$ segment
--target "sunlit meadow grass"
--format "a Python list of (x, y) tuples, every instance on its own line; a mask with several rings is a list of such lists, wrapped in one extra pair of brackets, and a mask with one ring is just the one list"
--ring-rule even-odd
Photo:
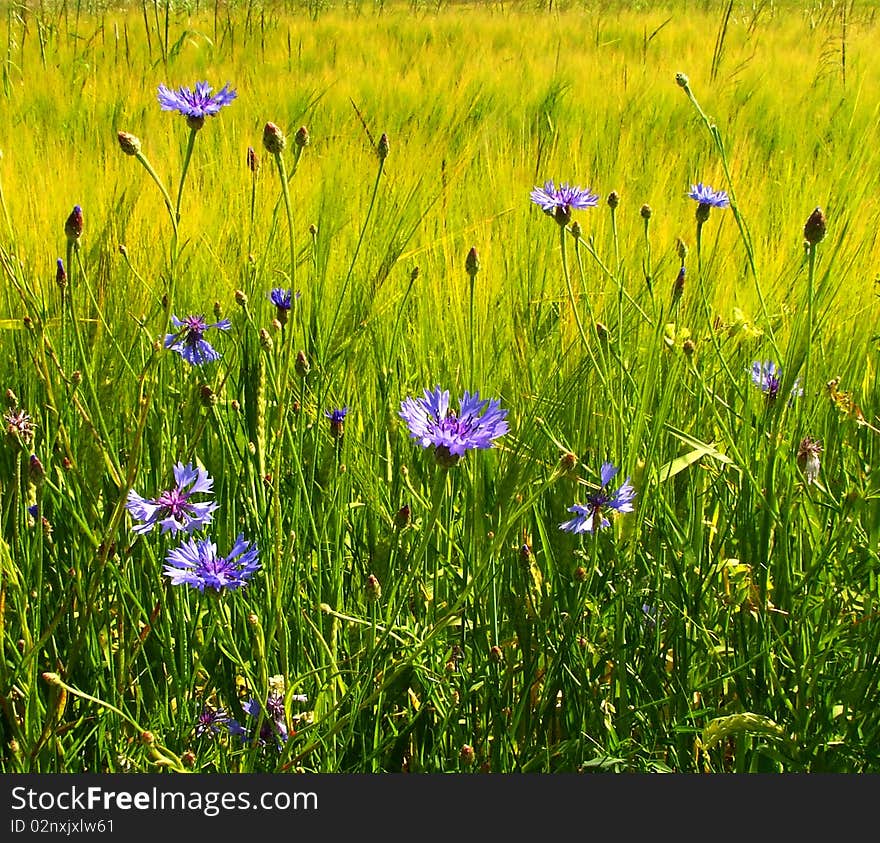
[[(137, 5), (4, 5), (0, 137), (1, 388), (5, 393), (0, 560), (0, 769), (7, 771), (877, 771), (880, 767), (878, 411), (878, 25), (870, 5), (777, 4), (559, 5), (327, 4)], [(472, 392), (506, 412), (462, 455), (410, 437), (414, 402), (439, 385), (454, 409)], [(125, 505), (176, 487), (218, 504), (194, 533), (143, 526), (151, 510)], [(195, 130), (180, 113), (161, 110), (156, 91), (203, 82), (238, 94)], [(548, 180), (592, 190), (597, 205), (549, 216), (528, 197)], [(203, 336), (220, 358), (194, 366), (190, 347), (165, 338), (193, 315), (212, 325)], [(187, 559), (221, 559), (230, 589), (182, 571)], [(698, 222), (698, 183), (729, 197)], [(585, 527), (589, 502), (605, 504), (586, 533), (559, 529), (570, 520)], [(290, 291), (290, 307), (276, 308), (271, 291)], [(443, 431), (457, 437), (468, 406)], [(212, 487), (183, 470), (202, 465)], [(83, 232), (64, 222), (80, 206)]]

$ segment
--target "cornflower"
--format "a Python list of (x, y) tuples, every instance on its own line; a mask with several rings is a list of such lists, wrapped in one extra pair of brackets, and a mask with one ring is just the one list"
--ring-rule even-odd
[(178, 462), (173, 469), (175, 487), (164, 491), (155, 499), (145, 499), (132, 489), (128, 494), (126, 507), (133, 517), (144, 523), (132, 527), (133, 532), (140, 534), (148, 533), (158, 524), (163, 534), (170, 531), (174, 534), (180, 531), (191, 533), (201, 529), (212, 520), (213, 512), (220, 506), (211, 500), (193, 501), (192, 495), (210, 493), (213, 488), (213, 481), (204, 468)]
[(600, 470), (600, 489), (588, 496), (586, 505), (576, 504), (569, 508), (569, 512), (576, 513), (576, 517), (559, 525), (561, 530), (577, 534), (592, 533), (599, 529), (609, 527), (610, 521), (606, 514), (610, 511), (621, 513), (634, 511), (632, 502), (636, 493), (628, 478), (612, 495), (606, 488), (620, 470), (610, 462), (604, 462)]

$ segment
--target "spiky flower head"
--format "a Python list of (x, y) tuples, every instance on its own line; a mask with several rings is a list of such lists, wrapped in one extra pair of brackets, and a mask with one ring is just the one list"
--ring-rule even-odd
[(727, 193), (721, 190), (717, 191), (701, 182), (691, 186), (688, 196), (698, 203), (696, 214), (697, 221), (702, 224), (706, 221), (712, 208), (725, 208), (729, 207), (729, 198)]
[(228, 728), (230, 718), (227, 712), (221, 708), (216, 709), (211, 706), (206, 704), (203, 708), (197, 720), (195, 731), (196, 736), (202, 736), (206, 735), (210, 737), (220, 732), (222, 727)]
[(76, 244), (81, 236), (83, 231), (83, 215), (81, 206), (75, 205), (65, 222), (64, 229), (65, 234), (69, 242)]
[(803, 233), (806, 241), (813, 247), (825, 238), (827, 227), (825, 215), (821, 208), (817, 206), (810, 215), (805, 224)]
[(280, 128), (275, 124), (271, 122), (267, 122), (264, 127), (262, 140), (264, 148), (272, 155), (280, 155), (286, 147), (286, 137)]
[(619, 471), (611, 462), (604, 462), (600, 470), (600, 486), (598, 490), (587, 497), (587, 503), (583, 505), (575, 504), (567, 510), (575, 514), (574, 518), (559, 525), (561, 530), (577, 534), (591, 533), (610, 526), (609, 512), (625, 513), (633, 511), (633, 500), (636, 493), (628, 478), (612, 493), (606, 488)]
[[(751, 368), (751, 378), (755, 386), (759, 388), (766, 395), (768, 402), (772, 402), (777, 398), (782, 382), (782, 370), (772, 361), (754, 361)], [(789, 402), (795, 397), (804, 394), (798, 378), (792, 387)]]
[(218, 329), (226, 331), (231, 328), (231, 321), (227, 318), (214, 323), (207, 323), (203, 315), (190, 315), (180, 319), (172, 314), (172, 325), (180, 330), (166, 335), (164, 341), (164, 347), (176, 352), (192, 365), (199, 366), (219, 359), (221, 355), (204, 338), (204, 333), (211, 329)]
[(229, 105), (237, 96), (237, 92), (229, 87), (229, 82), (216, 94), (212, 94), (212, 86), (205, 82), (197, 82), (192, 90), (188, 87), (181, 87), (175, 90), (171, 90), (164, 84), (159, 85), (157, 91), (158, 99), (162, 110), (169, 111), (176, 111), (187, 118), (187, 123), (190, 128), (195, 131), (199, 130), (204, 124), (206, 117), (215, 115), (225, 106)]
[(22, 409), (8, 411), (3, 417), (6, 424), (6, 430), (7, 436), (11, 442), (19, 446), (28, 445), (33, 441), (36, 426), (29, 414)]
[(799, 466), (804, 473), (808, 484), (814, 483), (818, 477), (820, 466), (820, 458), (823, 448), (820, 440), (815, 439), (809, 436), (805, 436), (801, 441), (797, 452), (797, 462)]
[(207, 588), (220, 592), (224, 590), (234, 590), (244, 587), (260, 567), (258, 548), (239, 534), (230, 552), (225, 557), (218, 554), (216, 544), (209, 539), (190, 539), (168, 553), (163, 573), (170, 578), (172, 585), (188, 585), (202, 592)]
[[(256, 723), (262, 721), (259, 731), (253, 742), (263, 747), (273, 742), (279, 751), (289, 737), (283, 698), (279, 694), (269, 693), (266, 702), (266, 713), (261, 717), (262, 707), (256, 699), (252, 698), (246, 701), (242, 707), (248, 718)], [(249, 739), (254, 726), (247, 727), (233, 720), (229, 725), (229, 733), (240, 737), (244, 740)]]
[(539, 206), (547, 215), (551, 216), (561, 225), (567, 225), (571, 218), (572, 210), (583, 210), (598, 205), (599, 196), (591, 192), (589, 188), (585, 189), (576, 186), (563, 183), (557, 188), (553, 180), (547, 180), (543, 187), (535, 187), (530, 193), (530, 200)]
[(158, 525), (163, 534), (169, 531), (173, 534), (180, 532), (190, 533), (203, 529), (211, 520), (219, 504), (200, 497), (213, 491), (213, 480), (203, 467), (179, 462), (173, 468), (175, 486), (164, 491), (155, 499), (145, 499), (132, 489), (128, 493), (126, 508), (135, 520), (142, 522), (133, 527), (132, 531), (137, 534), (146, 534)]
[(118, 142), (122, 151), (127, 155), (132, 156), (138, 155), (141, 151), (141, 141), (134, 135), (130, 133), (118, 130), (117, 135)]
[(408, 425), (411, 438), (417, 440), (422, 447), (433, 447), (436, 461), (443, 467), (453, 467), (467, 450), (492, 448), (495, 439), (508, 432), (507, 410), (500, 408), (499, 400), (481, 400), (477, 391), (471, 395), (467, 390), (459, 401), (459, 413), (455, 413), (449, 406), (450, 392), (437, 386), (433, 391), (425, 389), (422, 398), (407, 397), (402, 403), (399, 415)]

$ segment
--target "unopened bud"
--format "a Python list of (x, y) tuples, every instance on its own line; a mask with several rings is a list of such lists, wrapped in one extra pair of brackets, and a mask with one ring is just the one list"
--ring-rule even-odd
[(296, 132), (294, 141), (298, 148), (304, 148), (310, 144), (310, 138), (308, 130), (305, 126), (301, 126)]
[(387, 157), (389, 153), (389, 141), (386, 133), (383, 133), (381, 136), (377, 145), (377, 154), (381, 162), (384, 161)]
[(652, 208), (647, 204), (643, 204), (640, 209), (640, 214), (643, 219), (649, 220), (652, 214)]
[(617, 208), (619, 204), (620, 199), (619, 195), (616, 191), (612, 191), (607, 195), (607, 206), (613, 210)]
[(577, 455), (572, 452), (567, 452), (561, 456), (559, 463), (560, 469), (565, 472), (568, 473), (572, 472), (577, 467), (578, 461)]
[(680, 73), (676, 73), (675, 80), (678, 86), (685, 88), (689, 86), (689, 79), (684, 73)]
[(196, 761), (196, 757), (195, 753), (190, 750), (186, 750), (181, 756), (181, 760), (185, 768), (192, 769), (195, 765)]
[(686, 356), (690, 357), (694, 354), (695, 350), (695, 343), (689, 338), (684, 341), (682, 345), (682, 349)]
[(83, 229), (83, 215), (81, 206), (76, 205), (66, 220), (64, 227), (65, 234), (69, 242), (76, 243), (82, 235)]
[(45, 476), (45, 470), (43, 465), (39, 458), (34, 453), (30, 457), (28, 467), (28, 475), (31, 482), (37, 486), (41, 484)]
[(56, 278), (56, 282), (60, 289), (63, 291), (67, 284), (68, 279), (62, 258), (57, 258)]
[(121, 150), (127, 155), (134, 156), (138, 155), (141, 151), (141, 141), (134, 135), (130, 133), (122, 131), (118, 131), (117, 136)]
[(480, 270), (480, 263), (476, 247), (472, 246), (468, 252), (465, 263), (465, 268), (468, 275), (473, 279)]
[(243, 308), (246, 308), (248, 304), (248, 297), (246, 293), (240, 289), (236, 289), (234, 293), (234, 297), (236, 304)]
[(587, 572), (582, 566), (578, 566), (575, 570), (573, 575), (576, 582), (581, 583), (585, 582), (587, 578)]
[(263, 136), (263, 146), (271, 155), (279, 155), (286, 148), (286, 139), (283, 133), (279, 127), (273, 123), (267, 122), (264, 127)]
[(222, 314), (222, 306), (219, 301), (215, 301), (213, 306), (213, 310), (216, 318), (220, 321)]
[(820, 207), (816, 207), (810, 215), (806, 222), (803, 233), (806, 241), (811, 245), (815, 245), (825, 238), (827, 228), (825, 215)]
[(308, 229), (311, 236), (314, 237), (317, 235), (318, 230), (317, 226), (313, 223), (309, 225), (309, 229)]
[(371, 602), (378, 601), (381, 597), (381, 586), (378, 579), (375, 575), (371, 574), (367, 578), (365, 588), (367, 599)]
[(494, 645), (490, 648), (489, 655), (490, 659), (495, 663), (499, 663), (503, 661), (504, 657), (502, 649), (498, 645)]
[(247, 150), (247, 165), (250, 171), (255, 174), (259, 171), (260, 163), (259, 159), (253, 147), (249, 146)]
[(576, 220), (572, 222), (570, 229), (572, 235), (575, 240), (580, 240), (582, 233), (582, 228), (579, 222)]
[(274, 344), (271, 336), (265, 328), (261, 328), (259, 332), (259, 342), (262, 348), (267, 352), (271, 352)]
[(208, 408), (214, 406), (217, 402), (217, 397), (210, 385), (204, 384), (200, 386), (199, 394), (200, 400), (203, 406), (208, 407)]
[(294, 365), (295, 372), (299, 377), (304, 378), (310, 373), (310, 365), (304, 351), (300, 350), (297, 354)]
[(688, 253), (688, 248), (685, 242), (680, 238), (676, 238), (676, 251), (679, 258), (683, 265)]
[(412, 283), (419, 277), (420, 273), (420, 269), (418, 266), (414, 266), (410, 274), (410, 279)]
[(403, 529), (409, 524), (411, 517), (411, 509), (409, 504), (405, 504), (395, 513), (394, 520), (394, 524), (397, 529)]
[(470, 744), (465, 744), (461, 747), (460, 754), (460, 760), (463, 765), (468, 766), (473, 765), (475, 758), (475, 750)]

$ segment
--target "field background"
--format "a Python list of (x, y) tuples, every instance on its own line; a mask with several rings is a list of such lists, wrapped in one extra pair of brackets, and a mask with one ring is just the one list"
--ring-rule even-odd
[[(877, 11), (871, 3), (471, 4), (3, 5), (0, 141), (1, 384), (38, 423), (28, 453), (9, 440), (3, 459), (1, 754), (3, 770), (321, 770), (880, 770), (878, 579), (877, 376), (880, 72)], [(167, 487), (176, 460), (200, 459), (216, 481), (218, 546), (243, 531), (261, 546), (264, 571), (250, 588), (213, 602), (165, 585), (160, 566), (171, 539), (135, 539), (120, 504), (131, 486), (148, 497)], [(512, 430), (492, 452), (471, 454), (445, 478), (396, 418), (401, 399), (436, 385), (502, 399)], [(120, 152), (116, 131), (132, 132), (174, 196), (188, 140), (184, 118), (159, 110), (155, 88), (201, 81), (237, 88), (238, 98), (198, 132), (182, 198), (178, 254), (160, 193), (138, 162)], [(284, 676), (293, 738), (278, 752), (192, 734), (204, 701), (241, 714), (241, 697), (265, 698), (274, 675)], [(557, 529), (608, 458), (637, 486), (637, 510), (596, 536), (570, 537)], [(233, 332), (215, 337), (223, 361), (198, 371), (154, 347), (170, 313), (216, 313), (233, 319)], [(530, 188), (551, 178), (593, 188), (600, 206), (575, 214), (583, 239), (568, 238), (569, 289), (562, 270), (558, 227), (529, 202)], [(70, 282), (83, 344), (63, 335), (55, 259), (69, 260), (63, 225), (73, 205), (82, 205), (86, 226)], [(775, 360), (805, 388), (802, 398), (768, 404), (747, 375), (753, 360)], [(295, 259), (274, 165), (260, 141), (267, 120), (287, 134)], [(692, 183), (731, 191), (737, 210), (712, 210), (697, 261)], [(273, 286), (302, 291), (292, 324), (277, 332), (266, 295)], [(794, 457), (805, 435), (824, 443), (820, 481), (807, 485)], [(829, 221), (811, 276), (802, 227), (817, 205)], [(344, 440), (333, 440), (324, 412), (348, 406)], [(473, 245), (480, 255), (472, 309), (464, 256)], [(672, 303), (682, 240), (687, 247), (685, 295)], [(683, 72), (719, 141), (674, 78)], [(312, 365), (307, 379), (295, 376), (290, 360), (301, 349)], [(26, 476), (31, 450), (46, 466), (41, 485)], [(295, 160), (293, 134), (306, 125), (311, 142)], [(381, 170), (374, 145), (385, 132), (391, 151)], [(248, 146), (262, 159), (256, 179), (246, 165)], [(51, 531), (25, 512), (37, 499)], [(378, 602), (364, 588), (371, 573), (383, 586)], [(395, 527), (394, 514), (410, 504), (412, 523)], [(604, 199), (613, 190), (621, 199), (613, 216)]]

